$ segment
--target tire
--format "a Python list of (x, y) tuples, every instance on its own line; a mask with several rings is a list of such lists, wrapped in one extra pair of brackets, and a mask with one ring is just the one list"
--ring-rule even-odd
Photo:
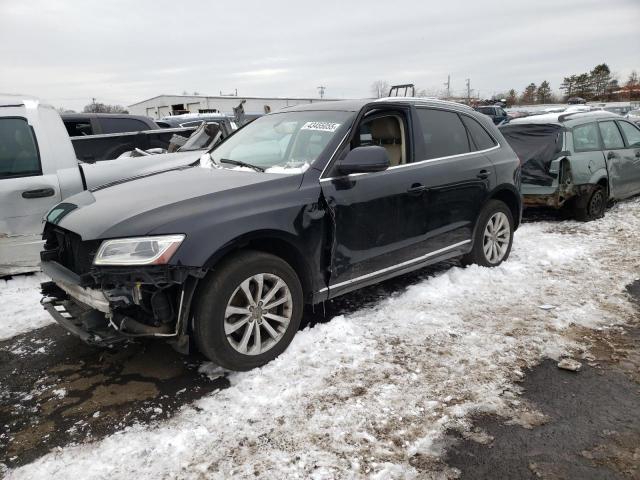
[(572, 212), (574, 217), (579, 221), (587, 222), (604, 217), (607, 203), (606, 192), (602, 186), (598, 185), (588, 197), (586, 196), (576, 199)]
[[(197, 347), (208, 359), (228, 370), (243, 371), (262, 366), (274, 359), (287, 348), (299, 328), (303, 310), (303, 290), (298, 276), (288, 263), (276, 256), (258, 251), (243, 251), (226, 259), (207, 276), (198, 290), (193, 327), (193, 331)], [(269, 309), (263, 308), (274, 303), (278, 304)], [(273, 294), (272, 289), (278, 286), (282, 284)], [(257, 299), (262, 288), (262, 295)]]
[[(504, 202), (495, 199), (487, 202), (480, 213), (474, 234), (472, 251), (462, 258), (463, 264), (475, 264), (487, 267), (494, 267), (499, 265), (508, 258), (512, 247), (514, 232), (514, 222), (512, 212)], [(485, 252), (485, 243), (488, 247)]]

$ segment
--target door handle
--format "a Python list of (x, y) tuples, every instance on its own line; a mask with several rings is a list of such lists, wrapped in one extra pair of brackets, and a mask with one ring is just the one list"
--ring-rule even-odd
[(476, 176), (480, 179), (486, 179), (488, 178), (490, 174), (488, 170), (486, 170), (482, 169)]
[(419, 195), (424, 192), (428, 190), (428, 188), (427, 187), (423, 185), (418, 183), (414, 183), (406, 192), (410, 195)]
[(39, 188), (41, 189), (28, 190), (22, 192), (22, 197), (26, 199), (37, 198), (49, 197), (55, 195), (55, 190), (52, 188)]
[(609, 151), (607, 155), (607, 159), (609, 160), (613, 159), (617, 157), (616, 153), (612, 151)]

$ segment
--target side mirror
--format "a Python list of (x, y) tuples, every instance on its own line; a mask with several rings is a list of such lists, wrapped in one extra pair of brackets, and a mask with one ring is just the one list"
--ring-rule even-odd
[(390, 165), (389, 155), (384, 147), (376, 146), (363, 146), (352, 149), (346, 156), (346, 157), (337, 164), (337, 168), (339, 172), (346, 175), (354, 173), (363, 173), (385, 171)]

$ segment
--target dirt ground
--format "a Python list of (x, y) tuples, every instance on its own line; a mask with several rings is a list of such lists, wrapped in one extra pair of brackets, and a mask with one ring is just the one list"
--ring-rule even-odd
[[(504, 423), (503, 419), (492, 417), (478, 417), (474, 423), (479, 435), (473, 439), (456, 438), (444, 462), (461, 470), (461, 479), (640, 479), (640, 349), (640, 314), (637, 323), (627, 328), (617, 328), (604, 332), (576, 331), (575, 335), (592, 345), (581, 360), (582, 366), (579, 372), (558, 369), (556, 361), (547, 360), (528, 373), (522, 383), (524, 390), (523, 398), (545, 415), (543, 424), (530, 429)], [(640, 279), (628, 287), (628, 292), (635, 300), (640, 311)]]

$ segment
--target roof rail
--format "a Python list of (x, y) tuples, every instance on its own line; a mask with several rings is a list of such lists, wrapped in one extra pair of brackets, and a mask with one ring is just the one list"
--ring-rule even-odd
[(420, 102), (424, 102), (439, 103), (445, 105), (451, 105), (465, 108), (473, 110), (473, 108), (465, 104), (457, 102), (446, 100), (439, 99), (435, 97), (384, 97), (373, 100), (376, 102), (400, 102), (405, 101)]

